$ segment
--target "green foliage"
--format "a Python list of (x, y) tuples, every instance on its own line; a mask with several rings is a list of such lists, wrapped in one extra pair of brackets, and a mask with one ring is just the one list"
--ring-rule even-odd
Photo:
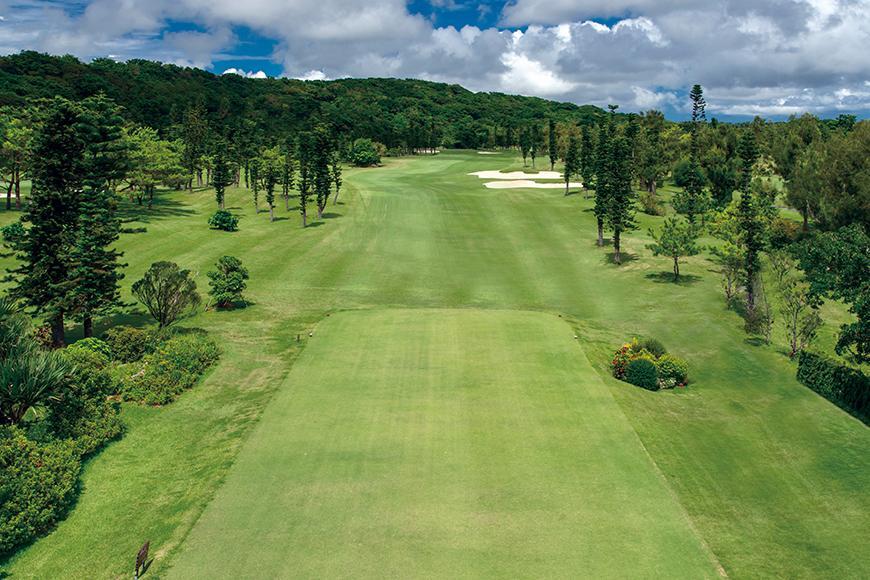
[(647, 358), (635, 358), (628, 363), (625, 374), (625, 381), (629, 383), (649, 390), (654, 391), (659, 389), (658, 378), (658, 373), (655, 363)]
[(862, 227), (857, 224), (834, 232), (825, 232), (807, 240), (799, 246), (798, 253), (802, 269), (806, 272), (813, 293), (820, 296), (826, 296), (846, 302), (849, 306), (849, 311), (855, 315), (856, 320), (841, 326), (836, 348), (837, 354), (849, 354), (859, 363), (870, 362), (870, 238)]
[(683, 158), (678, 161), (674, 167), (672, 173), (672, 177), (675, 185), (681, 188), (685, 188), (686, 187), (695, 180), (699, 180), (703, 179), (703, 175), (700, 172), (700, 167), (694, 167), (689, 159)]
[(674, 281), (678, 281), (680, 273), (679, 263), (680, 257), (697, 255), (701, 249), (697, 243), (698, 233), (698, 227), (686, 220), (681, 220), (675, 217), (666, 219), (661, 230), (658, 234), (650, 229), (650, 235), (655, 243), (646, 246), (657, 256), (663, 255), (670, 257), (673, 261)]
[(843, 365), (823, 355), (806, 351), (802, 351), (799, 356), (797, 377), (800, 382), (822, 396), (836, 404), (867, 423), (870, 418), (870, 379), (860, 370)]
[(108, 359), (99, 352), (82, 348), (76, 349), (72, 345), (62, 352), (63, 357), (73, 370), (68, 380), (58, 389), (56, 397), (47, 403), (49, 413), (46, 422), (53, 437), (60, 439), (68, 439), (73, 441), (80, 455), (84, 456), (95, 452), (107, 442), (119, 436), (124, 429), (120, 418), (118, 404), (107, 398), (117, 393), (117, 386), (109, 370)]
[(116, 326), (106, 331), (103, 338), (110, 349), (112, 359), (124, 363), (131, 363), (139, 360), (151, 349), (152, 343), (152, 339), (150, 333), (142, 329), (129, 326)]
[(143, 278), (133, 284), (132, 289), (133, 293), (157, 321), (160, 328), (164, 328), (170, 325), (187, 312), (195, 308), (200, 302), (200, 298), (196, 290), (196, 283), (191, 279), (189, 270), (181, 270), (176, 263), (162, 261), (153, 263)]
[(29, 542), (52, 527), (66, 510), (74, 496), (80, 465), (79, 455), (71, 442), (57, 442), (38, 444), (27, 439), (23, 431), (13, 426), (0, 426), (0, 556), (9, 554), (17, 547)]
[(645, 350), (657, 358), (662, 356), (667, 353), (666, 347), (657, 339), (653, 337), (647, 337), (638, 340), (636, 350)]
[(230, 232), (234, 232), (238, 230), (239, 218), (227, 210), (220, 209), (213, 214), (209, 219), (208, 224), (213, 229)]
[(231, 308), (237, 303), (243, 301), (243, 293), (247, 286), (245, 281), (249, 278), (248, 272), (239, 259), (231, 256), (221, 256), (216, 265), (216, 270), (208, 272), (209, 283), (211, 288), (209, 292), (218, 308)]
[(31, 411), (40, 414), (50, 400), (56, 399), (58, 391), (65, 383), (73, 369), (57, 352), (47, 352), (39, 350), (29, 349), (17, 352), (0, 361), (0, 422), (15, 424), (21, 423)]
[(639, 196), (639, 201), (643, 212), (648, 215), (656, 216), (660, 216), (664, 215), (665, 211), (660, 202), (658, 195), (649, 191), (642, 191)]
[(25, 227), (20, 220), (11, 223), (1, 228), (0, 229), (0, 234), (2, 237), (5, 244), (11, 247), (14, 247), (25, 239), (26, 233)]
[(121, 383), (121, 394), (125, 400), (134, 401), (150, 405), (164, 405), (173, 401), (178, 395), (195, 384), (203, 372), (218, 360), (220, 351), (216, 343), (206, 335), (199, 333), (191, 333), (176, 336), (157, 346), (154, 352), (145, 356), (139, 365), (128, 370), (128, 377)]
[(655, 362), (658, 373), (660, 383), (663, 388), (672, 388), (677, 385), (683, 385), (687, 383), (689, 368), (688, 364), (684, 359), (668, 354), (662, 354)]
[(371, 139), (365, 138), (360, 138), (355, 141), (351, 153), (351, 162), (358, 167), (369, 167), (379, 165), (381, 160), (381, 156), (376, 145)]
[(67, 347), (67, 351), (80, 351), (78, 350), (94, 352), (108, 360), (107, 361), (112, 359), (113, 353), (112, 347), (104, 340), (92, 337), (88, 337), (80, 340)]

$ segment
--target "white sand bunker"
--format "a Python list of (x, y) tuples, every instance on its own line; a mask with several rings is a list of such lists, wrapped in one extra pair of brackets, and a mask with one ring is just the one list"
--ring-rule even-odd
[(484, 179), (514, 180), (537, 179), (546, 179), (559, 180), (563, 179), (562, 174), (555, 171), (544, 171), (532, 174), (519, 171), (504, 173), (500, 171), (481, 171), (468, 174)]
[(498, 152), (486, 151), (478, 151), (477, 153), (480, 155), (495, 155), (499, 154)]
[[(497, 181), (484, 183), (485, 187), (493, 189), (535, 188), (538, 189), (565, 189), (565, 183), (540, 183), (529, 180), (510, 180), (508, 181)], [(571, 182), (569, 185), (570, 188), (580, 188), (583, 184), (576, 182)]]

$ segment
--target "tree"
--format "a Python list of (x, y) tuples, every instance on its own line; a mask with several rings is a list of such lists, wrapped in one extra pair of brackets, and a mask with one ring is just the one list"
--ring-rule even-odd
[(332, 180), (330, 165), (333, 156), (334, 144), (328, 129), (322, 125), (318, 125), (312, 133), (312, 149), (309, 158), (311, 165), (310, 169), (317, 206), (317, 217), (321, 218), (331, 192)]
[(275, 192), (281, 172), (283, 163), (280, 150), (277, 146), (265, 150), (259, 164), (260, 171), (262, 171), (262, 181), (265, 192), (265, 198), (269, 209), (270, 217), (270, 221), (275, 221), (274, 206), (275, 208)]
[(376, 143), (374, 143), (371, 139), (361, 138), (354, 141), (351, 153), (351, 160), (354, 165), (358, 167), (369, 167), (379, 165), (381, 161), (381, 154)]
[(283, 153), (282, 160), (281, 180), (282, 184), (282, 196), (285, 202), (285, 211), (289, 211), (290, 207), (289, 208), (290, 191), (294, 185), (294, 167), (292, 154), (289, 146), (288, 145)]
[(733, 193), (737, 184), (737, 171), (734, 161), (727, 158), (725, 152), (718, 148), (714, 148), (707, 157), (705, 161), (705, 173), (710, 189), (714, 206), (720, 209), (725, 207), (732, 201)]
[(706, 104), (701, 86), (696, 84), (689, 93), (692, 105), (691, 132), (688, 178), (683, 190), (675, 194), (673, 202), (675, 208), (678, 212), (686, 215), (689, 222), (694, 224), (696, 217), (707, 211), (708, 205), (704, 188), (704, 183), (700, 160), (700, 137), (701, 127), (706, 118), (705, 112)]
[(608, 202), (606, 216), (607, 225), (613, 230), (614, 262), (621, 265), (621, 232), (633, 230), (637, 227), (634, 220), (636, 195), (632, 186), (631, 157), (631, 144), (627, 136), (618, 134), (611, 142), (610, 155), (611, 159), (610, 166), (611, 175), (609, 179), (610, 190), (608, 194)]
[(152, 264), (149, 269), (142, 278), (133, 284), (132, 289), (133, 293), (146, 308), (161, 328), (166, 328), (187, 312), (195, 308), (200, 302), (200, 297), (196, 290), (196, 284), (190, 276), (190, 270), (181, 270), (176, 263), (161, 261)]
[(663, 179), (667, 171), (666, 156), (663, 150), (662, 135), (665, 124), (664, 114), (659, 111), (651, 110), (644, 114), (642, 118), (642, 125), (643, 129), (640, 135), (637, 173), (642, 186), (648, 193), (656, 194), (658, 182)]
[(548, 152), (550, 163), (550, 171), (554, 170), (556, 162), (558, 158), (558, 153), (556, 129), (556, 121), (550, 117), (548, 125)]
[(785, 251), (770, 252), (771, 268), (776, 276), (776, 285), (779, 295), (779, 309), (789, 348), (789, 357), (792, 358), (807, 347), (814, 339), (818, 330), (823, 323), (818, 311), (820, 300), (811, 290), (809, 285), (799, 274), (795, 260)]
[(589, 125), (583, 125), (581, 129), (581, 144), (579, 160), (579, 172), (584, 189), (594, 188), (596, 160), (594, 143), (593, 138), (593, 132)]
[(253, 200), (255, 207), (255, 213), (259, 215), (259, 195), (261, 184), (261, 176), (260, 171), (261, 167), (261, 163), (260, 159), (252, 159), (249, 164), (249, 171), (252, 195)]
[(527, 127), (520, 130), (519, 141), (520, 148), (523, 159), (524, 166), (527, 166), (527, 159), (530, 153), (532, 146), (532, 142), (531, 129)]
[(613, 181), (616, 174), (614, 167), (615, 116), (618, 105), (609, 105), (609, 114), (605, 123), (599, 130), (598, 146), (596, 151), (595, 178), (596, 187), (593, 211), (596, 217), (598, 234), (597, 241), (597, 246), (603, 246), (604, 242), (603, 236), (605, 221), (607, 219), (610, 206), (610, 201), (615, 185)]
[(755, 301), (758, 282), (758, 275), (761, 269), (760, 253), (763, 248), (764, 236), (763, 225), (757, 210), (757, 206), (752, 191), (752, 172), (758, 155), (754, 132), (750, 130), (745, 132), (740, 142), (740, 154), (742, 162), (742, 168), (739, 185), (741, 195), (737, 211), (737, 218), (739, 230), (739, 238), (744, 254), (744, 286), (747, 296), (747, 312), (750, 317), (755, 314)]
[(337, 151), (332, 155), (331, 162), (331, 166), (330, 168), (332, 181), (335, 187), (335, 195), (333, 199), (333, 204), (336, 205), (337, 203), (342, 184), (342, 169), (341, 160)]
[(121, 304), (119, 282), (123, 277), (119, 260), (122, 254), (111, 247), (118, 240), (120, 232), (120, 220), (117, 215), (117, 202), (113, 188), (115, 183), (125, 175), (128, 168), (128, 148), (122, 132), (123, 121), (118, 107), (101, 95), (84, 100), (79, 125), (85, 145), (83, 187), (71, 256), (69, 299), (73, 316), (82, 321), (84, 337), (93, 337), (93, 318), (106, 313)]
[(72, 286), (70, 272), (72, 268), (71, 257), (78, 225), (80, 197), (84, 185), (86, 144), (79, 129), (81, 108), (68, 100), (58, 97), (46, 103), (41, 113), (40, 126), (34, 138), (31, 197), (21, 221), (30, 225), (23, 236), (14, 245), (20, 265), (12, 271), (14, 285), (11, 294), (43, 317), (51, 325), (53, 345), (60, 347), (65, 343), (65, 316), (71, 309), (70, 293)]
[(303, 228), (307, 227), (307, 206), (311, 188), (312, 187), (311, 164), (312, 151), (311, 137), (309, 131), (299, 134), (297, 148), (297, 157), (299, 164), (299, 205)]
[(21, 186), (22, 176), (28, 167), (34, 132), (33, 116), (30, 110), (26, 109), (17, 110), (7, 109), (0, 112), (0, 125), (3, 129), (0, 133), (0, 168), (9, 175), (7, 188), (6, 205), (7, 210), (12, 208), (12, 196), (14, 191), (16, 209), (21, 209)]
[(246, 288), (246, 281), (249, 277), (247, 269), (243, 267), (240, 259), (230, 256), (221, 256), (216, 265), (216, 270), (208, 272), (209, 283), (211, 288), (209, 292), (218, 308), (231, 308), (238, 302), (243, 301), (243, 293)]
[(219, 209), (225, 209), (225, 189), (234, 183), (233, 173), (231, 173), (227, 157), (226, 146), (222, 144), (218, 146), (214, 161), (214, 169), (212, 177), (212, 183), (215, 193), (216, 201)]
[(681, 257), (697, 255), (700, 251), (697, 241), (698, 235), (697, 228), (690, 223), (674, 217), (666, 219), (659, 234), (651, 230), (649, 232), (655, 243), (648, 245), (648, 249), (652, 250), (655, 256), (667, 256), (673, 259), (674, 282), (678, 282), (680, 274), (679, 261)]
[(205, 108), (200, 102), (187, 109), (183, 120), (182, 135), (184, 146), (183, 158), (185, 167), (189, 175), (188, 188), (192, 189), (194, 174), (196, 177), (198, 186), (202, 186), (202, 162), (206, 149), (206, 140), (208, 136), (208, 126)]
[(849, 311), (856, 317), (856, 321), (841, 325), (836, 348), (838, 354), (850, 354), (857, 363), (870, 363), (870, 238), (863, 227), (857, 223), (837, 231), (820, 233), (799, 246), (798, 257), (809, 281), (811, 290), (815, 295), (841, 300), (849, 304)]
[(149, 210), (153, 205), (156, 189), (159, 184), (175, 188), (187, 184), (188, 177), (182, 161), (183, 143), (176, 141), (167, 141), (159, 139), (157, 132), (150, 127), (139, 127), (127, 133), (130, 166), (127, 177), (131, 193), (136, 198), (136, 202), (141, 206), (146, 196)]
[(542, 141), (541, 129), (537, 123), (534, 123), (529, 129), (529, 154), (531, 158), (533, 168), (536, 168), (536, 159), (538, 151)]
[(578, 137), (572, 134), (569, 139), (569, 144), (566, 152), (564, 172), (564, 178), (566, 186), (565, 195), (567, 196), (569, 192), (570, 183), (572, 176), (579, 174), (580, 170), (580, 147)]

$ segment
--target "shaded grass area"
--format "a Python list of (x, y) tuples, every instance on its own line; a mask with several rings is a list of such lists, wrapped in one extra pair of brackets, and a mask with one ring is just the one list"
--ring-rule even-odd
[[(208, 329), (223, 345), (225, 356), (205, 381), (165, 409), (124, 408), (130, 428), (124, 439), (109, 446), (86, 466), (79, 504), (55, 532), (24, 550), (2, 568), (14, 577), (113, 577), (129, 574), (137, 548), (149, 538), (157, 557), (149, 574), (164, 575), (205, 507), (215, 496), (247, 434), (277, 389), (279, 399), (305, 386), (305, 377), (287, 373), (314, 323), (338, 309), (412, 308), (507, 309), (563, 313), (583, 339), (583, 349), (704, 540), (731, 577), (867, 577), (870, 564), (860, 548), (870, 537), (870, 465), (867, 428), (795, 381), (795, 368), (778, 348), (747, 344), (740, 318), (725, 307), (717, 278), (704, 256), (690, 257), (680, 268), (691, 284), (665, 284), (657, 276), (671, 268), (669, 259), (650, 257), (646, 229), (662, 219), (639, 214), (640, 230), (624, 237), (623, 250), (638, 258), (619, 267), (607, 262), (611, 248), (596, 248), (592, 199), (544, 190), (488, 190), (468, 172), (523, 164), (508, 156), (482, 156), (475, 153), (445, 152), (438, 156), (388, 160), (385, 168), (347, 171), (342, 199), (320, 227), (300, 229), (298, 212), (278, 212), (289, 219), (269, 224), (268, 213), (254, 214), (248, 191), (230, 190), (227, 204), (241, 217), (241, 231), (231, 234), (209, 230), (205, 222), (215, 208), (211, 191), (160, 193), (173, 212), (152, 213), (124, 225), (148, 228), (144, 233), (125, 234), (119, 243), (128, 265), (123, 296), (153, 261), (170, 259), (193, 271), (202, 291), (207, 287), (205, 273), (223, 253), (238, 256), (251, 272), (248, 298), (256, 305), (239, 311), (201, 313), (184, 324)], [(656, 335), (675, 353), (690, 360), (692, 385), (682, 392), (648, 393), (610, 379), (606, 367), (613, 349), (634, 335)], [(359, 350), (375, 362), (391, 352), (376, 346)], [(840, 306), (826, 306), (826, 316), (846, 318)], [(830, 345), (835, 329), (827, 328), (821, 344)], [(351, 349), (319, 356), (359, 356)], [(562, 373), (561, 362), (553, 360), (553, 373)], [(15, 214), (0, 212), (3, 225)], [(576, 467), (565, 459), (566, 475)], [(622, 560), (612, 563), (617, 576)]]
[(716, 567), (606, 387), (588, 363), (568, 324), (552, 315), (511, 311), (393, 309), (339, 313), (323, 322), (241, 452), (220, 491), (190, 535), (169, 577), (524, 577), (611, 576), (619, 559), (619, 575), (634, 577), (716, 577)]

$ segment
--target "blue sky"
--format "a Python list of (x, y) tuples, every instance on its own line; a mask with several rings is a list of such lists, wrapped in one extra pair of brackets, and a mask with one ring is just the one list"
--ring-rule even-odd
[(705, 86), (710, 116), (742, 119), (757, 114), (775, 118), (808, 112), (830, 117), (846, 111), (866, 118), (870, 109), (870, 60), (865, 56), (870, 42), (870, 3), (866, 0), (522, 0), (473, 2), (465, 0), (165, 0), (0, 0), (0, 54), (30, 49), (88, 59), (107, 56), (118, 59), (146, 58), (223, 73), (314, 79), (379, 76), (420, 78), (461, 84), (472, 90), (500, 91), (603, 106), (614, 102), (630, 112), (658, 108), (674, 119), (686, 116), (686, 88), (697, 82)]

